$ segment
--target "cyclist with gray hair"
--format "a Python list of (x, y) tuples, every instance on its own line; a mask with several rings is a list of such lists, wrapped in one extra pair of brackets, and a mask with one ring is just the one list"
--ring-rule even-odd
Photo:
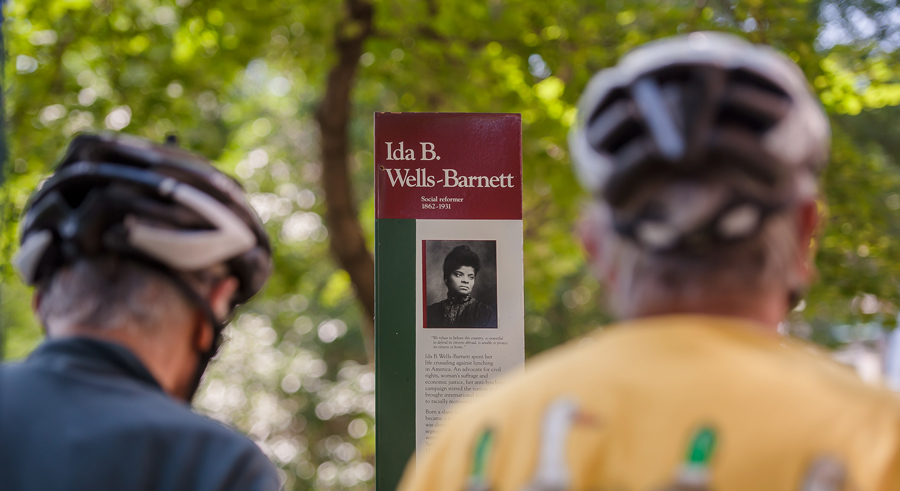
[(66, 490), (277, 490), (280, 486), (274, 467), (254, 443), (221, 424), (191, 412), (189, 405), (208, 363), (220, 345), (222, 330), (234, 309), (261, 289), (272, 270), (269, 239), (237, 183), (217, 170), (207, 160), (171, 145), (158, 145), (126, 135), (85, 135), (76, 136), (54, 174), (33, 194), (21, 222), (21, 247), (13, 262), (27, 283), (35, 286), (34, 307), (48, 338), (23, 362), (0, 366), (0, 489), (11, 491)]
[(454, 411), (415, 466), (411, 464), (402, 488), (409, 490), (540, 490), (611, 489), (627, 491), (700, 490), (900, 490), (900, 405), (888, 390), (867, 386), (812, 345), (778, 335), (778, 327), (812, 281), (812, 242), (819, 218), (817, 179), (827, 160), (830, 137), (827, 118), (796, 64), (774, 51), (722, 33), (695, 33), (646, 44), (595, 76), (584, 93), (569, 141), (577, 175), (594, 198), (579, 228), (593, 272), (606, 283), (610, 307), (623, 321), (531, 361), (526, 369)]

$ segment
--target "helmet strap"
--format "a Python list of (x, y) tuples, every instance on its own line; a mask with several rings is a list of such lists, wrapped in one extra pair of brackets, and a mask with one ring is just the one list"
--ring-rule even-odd
[(187, 402), (191, 403), (197, 392), (209, 363), (215, 356), (222, 342), (222, 332), (227, 322), (222, 322), (217, 319), (208, 301), (204, 298), (182, 278), (174, 273), (168, 273), (168, 276), (173, 280), (175, 284), (186, 296), (190, 303), (198, 307), (213, 330), (214, 337), (209, 349), (199, 353), (196, 367), (187, 396)]

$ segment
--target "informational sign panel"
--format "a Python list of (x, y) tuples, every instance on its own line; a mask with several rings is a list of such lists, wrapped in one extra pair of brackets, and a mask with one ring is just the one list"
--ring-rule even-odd
[(522, 202), (521, 117), (516, 114), (412, 113), (375, 113), (376, 268), (376, 487), (393, 490), (411, 453), (427, 451), (428, 439), (450, 407), (524, 362), (524, 305)]

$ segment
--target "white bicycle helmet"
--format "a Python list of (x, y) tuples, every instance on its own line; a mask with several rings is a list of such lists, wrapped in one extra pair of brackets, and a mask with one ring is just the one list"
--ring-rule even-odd
[[(754, 45), (726, 33), (700, 32), (648, 43), (625, 56), (615, 67), (599, 72), (590, 82), (579, 103), (579, 117), (569, 139), (576, 173), (584, 187), (611, 207), (618, 233), (654, 250), (670, 250), (694, 243), (720, 243), (747, 238), (759, 230), (765, 218), (789, 205), (801, 193), (807, 192), (827, 161), (830, 138), (829, 121), (799, 68), (788, 58), (765, 46)], [(622, 207), (652, 179), (697, 179), (726, 167), (768, 190), (764, 195), (745, 196), (738, 194), (716, 205), (709, 219), (684, 231), (660, 221), (659, 213), (624, 213)]]
[(123, 134), (83, 134), (74, 138), (55, 172), (31, 198), (24, 215), (21, 228), (21, 247), (12, 262), (29, 285), (37, 285), (63, 265), (83, 257), (113, 254), (151, 264), (167, 272), (187, 272), (199, 270), (218, 264), (225, 264), (240, 283), (233, 303), (243, 303), (262, 287), (271, 272), (271, 249), (267, 235), (254, 212), (247, 203), (240, 185), (216, 169), (205, 159), (170, 144), (161, 145)]

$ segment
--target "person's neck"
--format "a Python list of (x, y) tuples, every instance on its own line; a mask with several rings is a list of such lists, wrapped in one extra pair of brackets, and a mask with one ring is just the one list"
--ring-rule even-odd
[(783, 321), (789, 307), (787, 295), (766, 294), (758, 296), (721, 295), (713, 298), (689, 300), (680, 299), (672, 302), (656, 302), (652, 305), (639, 305), (628, 318), (636, 318), (676, 314), (693, 314), (732, 317), (751, 321), (773, 333), (777, 332), (779, 324)]
[(79, 326), (68, 326), (64, 328), (48, 329), (48, 339), (62, 339), (76, 337), (85, 337), (118, 344), (126, 348), (138, 358), (167, 394), (174, 398), (181, 400), (186, 400), (183, 378), (182, 373), (186, 364), (194, 364), (192, 353), (185, 349), (178, 349), (178, 343), (162, 343), (154, 336), (148, 335), (139, 328), (132, 326), (126, 326), (107, 329), (97, 329)]
[(448, 299), (455, 303), (461, 303), (466, 301), (470, 298), (470, 294), (462, 294), (454, 292), (448, 290)]

